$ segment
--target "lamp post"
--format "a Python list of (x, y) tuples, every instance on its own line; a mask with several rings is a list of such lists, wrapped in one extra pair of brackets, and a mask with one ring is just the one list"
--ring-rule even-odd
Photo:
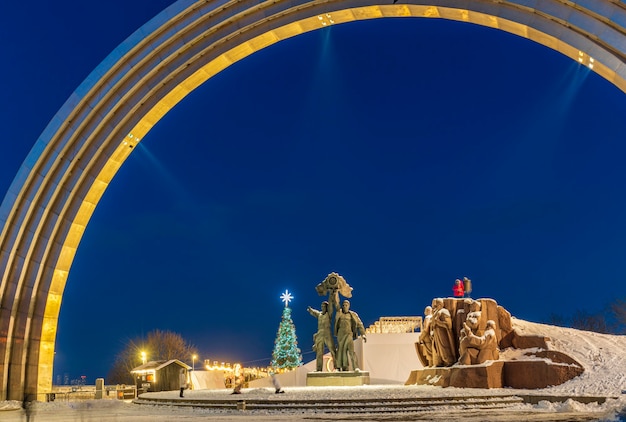
[(145, 351), (142, 351), (141, 354), (142, 364), (145, 364), (146, 362), (146, 355)]
[(193, 356), (192, 354), (192, 371), (195, 371), (195, 361), (197, 357), (198, 356), (194, 354)]

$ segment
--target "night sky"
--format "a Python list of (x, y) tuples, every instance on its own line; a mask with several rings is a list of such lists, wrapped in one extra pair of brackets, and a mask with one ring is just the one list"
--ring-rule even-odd
[[(352, 305), (367, 326), (382, 316), (420, 315), (433, 297), (450, 296), (454, 278), (468, 276), (474, 281), (474, 297), (492, 297), (518, 318), (546, 322), (552, 313), (571, 316), (578, 309), (596, 313), (616, 297), (626, 298), (626, 220), (625, 169), (626, 95), (604, 79), (557, 52), (517, 36), (476, 25), (433, 19), (384, 19), (338, 25), (284, 41), (247, 58), (206, 82), (159, 122), (121, 168), (96, 209), (76, 255), (63, 298), (57, 340), (55, 374), (86, 375), (89, 383), (105, 374), (126, 341), (157, 329), (176, 331), (199, 349), (200, 358), (260, 365), (269, 362), (282, 311), (281, 293), (287, 289), (296, 297), (291, 304), (300, 346), (308, 362), (316, 321), (305, 311), (308, 305), (320, 308), (315, 286), (332, 270), (342, 274), (354, 289)], [(3, 197), (18, 169), (47, 123), (88, 74), (125, 38), (172, 2), (167, 0), (37, 1), (5, 3), (0, 14), (1, 87), (3, 97), (1, 114), (0, 193)]]

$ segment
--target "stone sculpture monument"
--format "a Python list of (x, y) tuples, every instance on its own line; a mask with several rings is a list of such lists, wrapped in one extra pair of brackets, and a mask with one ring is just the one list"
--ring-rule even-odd
[[(549, 349), (549, 339), (543, 336), (521, 335), (512, 328), (510, 313), (491, 299), (435, 298), (432, 302), (432, 308), (427, 306), (424, 312), (425, 316), (416, 350), (424, 369), (413, 371), (405, 384), (426, 384), (442, 386), (485, 388), (543, 388), (549, 385), (558, 385), (584, 372), (584, 368), (577, 362), (566, 354)], [(500, 350), (508, 348), (529, 349), (522, 355), (527, 357), (513, 360), (500, 360)]]
[[(468, 364), (482, 363), (498, 355), (499, 330), (496, 321), (498, 317), (498, 309), (491, 304), (496, 302), (491, 300), (489, 311), (483, 312), (481, 301), (470, 299), (451, 299), (435, 298), (432, 302), (432, 307), (425, 308), (425, 318), (419, 342), (416, 346), (418, 355), (423, 365), (429, 367), (448, 367), (457, 363)], [(478, 362), (481, 351), (482, 360)], [(487, 319), (487, 315), (491, 315), (491, 319)]]

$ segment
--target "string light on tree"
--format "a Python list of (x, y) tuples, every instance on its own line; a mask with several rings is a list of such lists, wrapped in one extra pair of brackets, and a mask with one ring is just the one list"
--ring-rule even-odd
[(271, 366), (276, 369), (285, 369), (290, 370), (302, 365), (302, 356), (301, 351), (297, 346), (297, 339), (295, 326), (291, 317), (291, 310), (288, 305), (291, 300), (293, 300), (293, 296), (286, 290), (280, 297), (285, 304), (285, 308), (283, 309), (281, 321), (279, 327), (275, 341), (275, 345), (272, 354)]

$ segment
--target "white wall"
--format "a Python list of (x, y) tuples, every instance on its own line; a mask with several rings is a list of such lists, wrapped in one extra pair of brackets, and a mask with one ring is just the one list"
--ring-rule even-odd
[(366, 334), (367, 342), (363, 342), (361, 338), (355, 340), (355, 351), (359, 359), (362, 370), (370, 372), (370, 384), (404, 384), (412, 371), (423, 367), (416, 353), (415, 344), (419, 338), (419, 333), (389, 333), (385, 334), (375, 333)]
[[(388, 334), (367, 334), (367, 343), (360, 338), (355, 341), (355, 350), (361, 366), (361, 370), (370, 372), (370, 384), (404, 384), (412, 370), (423, 368), (415, 350), (415, 344), (419, 338), (419, 333), (390, 333)], [(282, 387), (297, 386), (306, 386), (306, 373), (315, 370), (316, 366), (315, 359), (293, 371), (277, 375)], [(250, 382), (249, 388), (273, 388), (270, 377)]]

